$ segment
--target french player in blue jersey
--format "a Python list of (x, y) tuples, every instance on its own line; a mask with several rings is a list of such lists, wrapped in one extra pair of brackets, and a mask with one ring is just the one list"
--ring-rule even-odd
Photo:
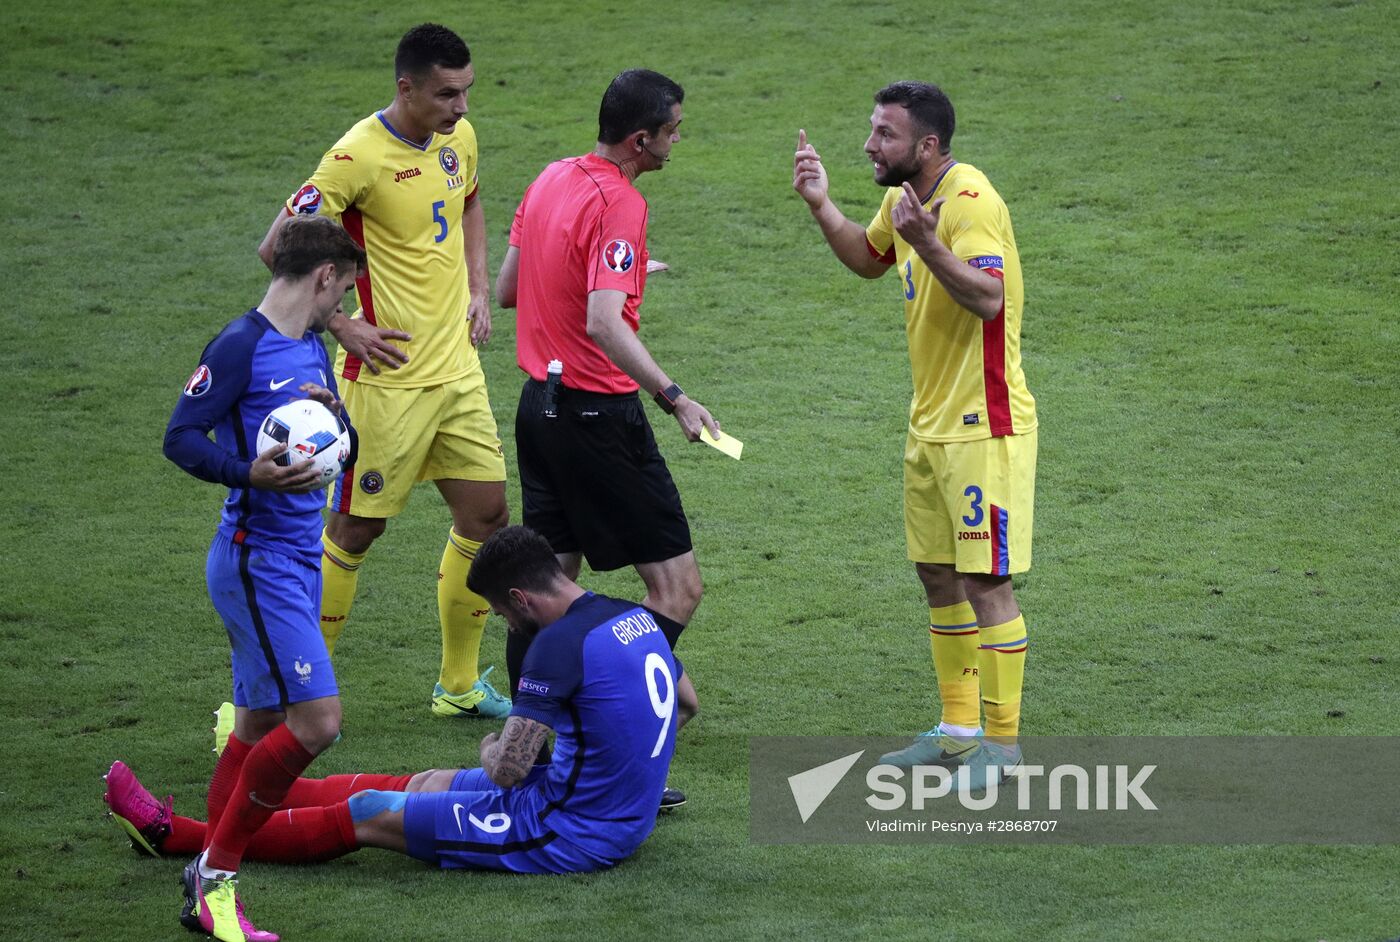
[[(684, 709), (677, 694), (682, 669), (654, 615), (642, 606), (585, 591), (564, 574), (547, 540), (524, 526), (500, 529), (484, 543), (469, 574), (472, 585), (508, 623), (509, 629), (532, 637), (518, 692), (503, 730), (482, 738), (480, 768), (431, 770), (403, 776), (363, 773), (300, 781), (287, 804), (302, 803), (266, 822), (248, 850), (249, 857), (287, 862), (326, 860), (367, 846), (396, 850), (441, 868), (537, 873), (582, 872), (610, 868), (631, 855), (652, 832)], [(123, 763), (117, 763), (133, 806), (142, 807), (150, 853), (173, 853), (200, 837), (203, 822), (173, 814), (170, 802), (157, 802)], [(556, 737), (551, 763), (535, 765), (535, 760), (551, 731)]]
[[(289, 401), (307, 396), (339, 410), (333, 371), (319, 336), (366, 264), (365, 254), (341, 227), (326, 219), (302, 216), (283, 227), (274, 250), (273, 280), (259, 305), (229, 323), (207, 347), (174, 410), (165, 435), (164, 454), (191, 475), (230, 488), (207, 560), (207, 589), (231, 639), (235, 728), (216, 766), (208, 794), (209, 829), (204, 852), (185, 869), (186, 925), (232, 942), (278, 938), (256, 929), (241, 911), (233, 881), (250, 838), (281, 804), (296, 777), (338, 736), (341, 713), (334, 673), (319, 629), (321, 532), (324, 497), (311, 461), (277, 465), (286, 444), (255, 454), (258, 427), (269, 411)], [(357, 439), (351, 429), (352, 463)]]
[[(632, 854), (652, 832), (673, 752), (679, 720), (677, 686), (683, 671), (654, 616), (641, 605), (590, 593), (565, 576), (547, 540), (527, 527), (511, 525), (485, 541), (468, 580), (514, 630), (532, 638), (511, 712), (501, 733), (485, 735), (480, 746), (481, 768), (431, 771), (414, 776), (405, 792), (363, 791), (346, 801), (358, 845), (394, 849), (445, 869), (477, 869), (532, 873), (582, 872), (612, 867)], [(533, 764), (551, 731), (556, 737), (551, 763)]]

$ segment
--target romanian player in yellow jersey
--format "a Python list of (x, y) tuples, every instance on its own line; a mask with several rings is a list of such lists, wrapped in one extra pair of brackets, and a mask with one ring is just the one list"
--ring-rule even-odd
[(864, 278), (877, 278), (894, 269), (904, 304), (914, 387), (904, 461), (904, 513), (908, 550), (928, 599), (932, 655), (942, 704), (942, 721), (908, 748), (882, 757), (884, 762), (904, 766), (941, 764), (979, 790), (989, 775), (1019, 764), (1018, 730), (1027, 630), (1013, 591), (1011, 575), (1030, 568), (1036, 451), (1036, 412), (1021, 369), (1022, 274), (1007, 206), (982, 172), (955, 159), (949, 148), (955, 125), (953, 104), (936, 85), (905, 81), (878, 91), (864, 150), (873, 163), (875, 183), (886, 188), (880, 209), (867, 227), (845, 217), (829, 197), (827, 174), (814, 147), (800, 131), (792, 180), (840, 262)]
[(474, 129), (464, 118), (474, 71), (466, 44), (446, 26), (424, 24), (407, 31), (395, 56), (396, 94), (392, 104), (357, 123), (325, 154), (316, 170), (279, 212), (259, 252), (265, 261), (279, 227), (295, 214), (321, 214), (338, 220), (368, 255), (368, 272), (356, 282), (360, 309), (352, 319), (339, 314), (329, 327), (341, 346), (335, 366), (346, 407), (361, 434), (359, 458), (331, 490), (323, 547), (322, 633), (332, 654), (352, 606), (361, 565), (390, 518), (402, 511), (416, 482), (433, 480), (451, 511), (452, 522), (438, 575), (437, 593), (443, 645), (440, 677), (433, 693), (432, 713), (442, 716), (505, 716), (511, 704), (478, 673), (479, 647), (490, 606), (467, 588), (467, 574), (481, 542), (507, 522), (504, 460), (476, 348), (490, 337), (485, 226), (478, 191), (478, 150)]

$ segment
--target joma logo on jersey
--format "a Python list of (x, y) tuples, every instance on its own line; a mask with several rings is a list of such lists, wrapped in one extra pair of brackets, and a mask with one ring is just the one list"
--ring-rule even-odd
[(985, 541), (990, 539), (990, 533), (984, 531), (980, 532), (974, 531), (970, 532), (966, 531), (960, 531), (957, 537), (959, 541)]
[(417, 166), (409, 169), (402, 170), (395, 173), (394, 182), (401, 182), (406, 179), (421, 176), (422, 172)]

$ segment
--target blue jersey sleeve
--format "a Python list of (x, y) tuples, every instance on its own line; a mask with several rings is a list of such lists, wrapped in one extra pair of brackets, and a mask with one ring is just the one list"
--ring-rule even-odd
[(521, 716), (555, 728), (570, 699), (576, 694), (582, 683), (583, 655), (580, 635), (571, 632), (546, 630), (535, 638), (526, 655), (510, 716)]
[(231, 413), (248, 388), (253, 352), (261, 335), (259, 331), (247, 329), (241, 320), (230, 325), (204, 349), (199, 365), (187, 383), (169, 421), (164, 438), (163, 453), (171, 461), (195, 477), (232, 488), (249, 487), (249, 475), (255, 443), (242, 441), (242, 429), (235, 428), (242, 454), (230, 450), (225, 444), (212, 441), (208, 433)]

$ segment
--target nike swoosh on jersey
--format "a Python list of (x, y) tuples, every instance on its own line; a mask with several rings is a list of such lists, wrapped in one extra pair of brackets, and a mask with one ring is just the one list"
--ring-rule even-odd
[(461, 823), (460, 816), (461, 811), (466, 807), (460, 803), (454, 803), (453, 807), (454, 817), (459, 833), (464, 833)]
[(281, 388), (294, 381), (295, 377), (294, 377), (278, 382), (270, 380), (269, 385), (270, 390), (275, 391), (280, 390)]

